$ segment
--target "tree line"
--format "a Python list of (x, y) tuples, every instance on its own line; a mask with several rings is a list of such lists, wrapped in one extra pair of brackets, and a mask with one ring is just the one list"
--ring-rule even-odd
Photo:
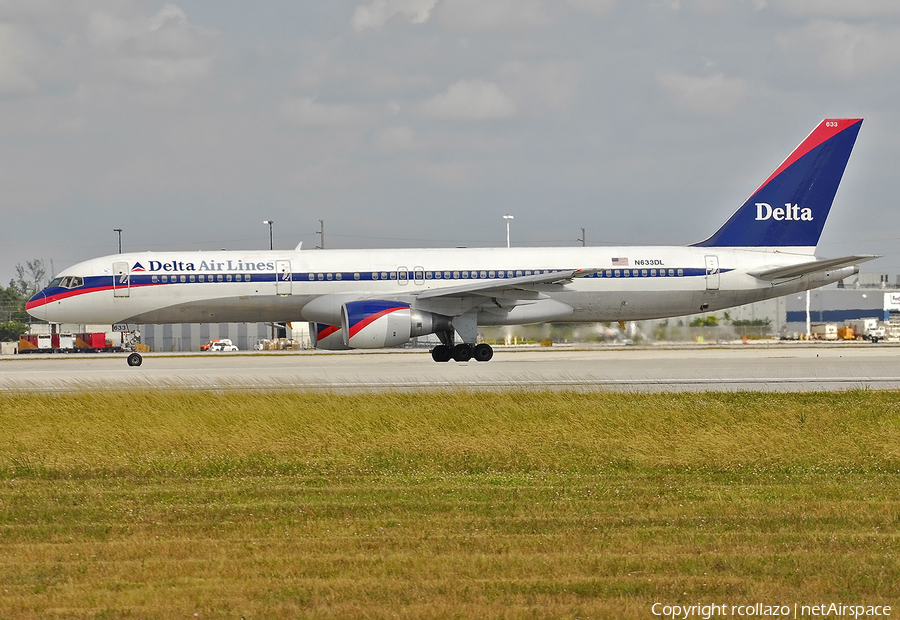
[[(29, 323), (34, 320), (25, 312), (25, 304), (32, 296), (46, 286), (49, 281), (49, 274), (47, 264), (42, 259), (27, 260), (25, 265), (17, 264), (15, 268), (16, 276), (10, 280), (9, 286), (5, 288), (0, 287), (0, 342), (17, 341), (21, 335), (27, 331)], [(50, 271), (53, 271), (51, 262)]]

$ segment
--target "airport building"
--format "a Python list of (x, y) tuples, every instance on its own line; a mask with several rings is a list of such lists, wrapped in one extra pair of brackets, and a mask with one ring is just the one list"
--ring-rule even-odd
[[(892, 285), (887, 274), (861, 273), (837, 284), (809, 291), (809, 324), (833, 323), (839, 326), (856, 319), (875, 318), (884, 323), (888, 338), (900, 338), (900, 275)], [(786, 297), (786, 313), (785, 320), (787, 332), (805, 334), (807, 329), (807, 293), (801, 293)]]

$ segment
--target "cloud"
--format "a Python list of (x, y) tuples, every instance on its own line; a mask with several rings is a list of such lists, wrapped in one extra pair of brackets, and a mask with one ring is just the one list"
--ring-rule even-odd
[(505, 92), (509, 93), (514, 100), (526, 106), (540, 110), (549, 109), (558, 112), (566, 112), (576, 97), (578, 85), (578, 67), (574, 61), (528, 64), (518, 61), (512, 61), (500, 67), (499, 72)]
[(369, 4), (357, 6), (351, 19), (351, 25), (356, 32), (362, 32), (368, 28), (382, 28), (388, 20), (395, 16), (400, 15), (412, 23), (421, 24), (428, 20), (437, 0), (375, 0)]
[(214, 58), (208, 44), (218, 34), (214, 30), (190, 24), (184, 11), (173, 4), (165, 4), (154, 16), (132, 15), (122, 16), (102, 11), (96, 11), (90, 14), (87, 29), (87, 39), (94, 48), (106, 58), (103, 64), (118, 75), (140, 82), (155, 86), (176, 82), (189, 82), (202, 77), (208, 73)]
[(474, 121), (502, 119), (509, 118), (515, 114), (516, 108), (512, 100), (500, 90), (497, 84), (480, 80), (461, 80), (451, 85), (446, 91), (423, 104), (420, 109), (423, 116), (434, 119), (443, 120)]
[(361, 107), (345, 104), (319, 104), (311, 96), (297, 99), (290, 99), (281, 103), (278, 108), (279, 114), (282, 119), (290, 124), (303, 127), (315, 127), (349, 125), (354, 125), (368, 121), (369, 116)]
[(854, 0), (850, 2), (843, 0), (770, 0), (773, 5), (785, 11), (796, 15), (844, 18), (868, 18), (881, 16), (900, 15), (900, 4), (895, 0)]
[(602, 15), (608, 13), (616, 5), (616, 0), (566, 0), (568, 5), (572, 8), (578, 11), (590, 13), (596, 15)]
[(704, 114), (723, 115), (730, 111), (744, 99), (747, 89), (747, 84), (745, 80), (736, 78), (728, 79), (721, 73), (706, 77), (697, 77), (675, 73), (662, 73), (657, 76), (658, 82), (677, 104), (683, 108)]
[(0, 93), (15, 94), (36, 92), (38, 88), (37, 68), (40, 64), (42, 53), (34, 36), (26, 29), (16, 25), (4, 23), (0, 23)]
[(853, 25), (835, 21), (816, 21), (800, 31), (779, 36), (778, 41), (784, 50), (789, 51), (799, 50), (817, 54), (819, 67), (824, 71), (842, 78), (851, 78), (862, 74), (875, 72), (885, 67), (900, 64), (900, 32), (896, 29), (888, 30), (874, 24), (860, 25)]
[(442, 24), (451, 29), (469, 32), (513, 32), (527, 30), (543, 25), (549, 21), (539, 0), (443, 0), (437, 9), (436, 14)]
[(393, 126), (382, 130), (373, 138), (373, 147), (378, 151), (384, 153), (393, 153), (413, 150), (417, 148), (415, 141), (415, 136), (413, 130), (407, 126)]

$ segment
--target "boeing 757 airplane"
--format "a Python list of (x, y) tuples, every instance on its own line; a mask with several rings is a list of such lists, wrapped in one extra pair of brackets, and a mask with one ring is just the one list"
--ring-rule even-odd
[[(441, 343), (431, 350), (434, 361), (489, 361), (494, 353), (488, 344), (476, 344), (478, 327), (546, 322), (633, 321), (709, 312), (820, 287), (858, 273), (858, 264), (877, 257), (869, 255), (818, 259), (814, 253), (863, 119), (824, 119), (717, 231), (705, 240), (689, 246), (325, 250), (315, 251), (210, 251), (117, 254), (86, 261), (64, 270), (26, 303), (30, 315), (54, 323), (98, 324), (133, 323), (268, 322), (310, 321), (317, 349), (367, 349), (401, 345), (414, 337), (435, 333)], [(131, 354), (129, 365), (141, 365), (140, 355)]]

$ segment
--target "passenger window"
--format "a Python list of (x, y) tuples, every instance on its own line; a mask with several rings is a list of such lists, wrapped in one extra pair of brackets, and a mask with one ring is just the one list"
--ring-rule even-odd
[(619, 271), (618, 269), (614, 271), (614, 277), (620, 277), (620, 269)]
[(231, 282), (232, 280), (232, 276), (231, 274), (227, 274), (226, 277), (226, 281)]
[(679, 276), (683, 276), (684, 274), (684, 270), (681, 268), (680, 267), (677, 271), (677, 275)]
[(495, 271), (489, 271), (488, 273), (488, 277), (490, 278), (494, 278), (495, 276)]
[(390, 279), (392, 280), (396, 280), (397, 278), (397, 272), (393, 271), (391, 272), (390, 273)]
[(463, 279), (468, 279), (469, 276), (469, 272), (467, 271), (462, 271), (462, 273), (461, 274)]
[(191, 283), (195, 282), (195, 278), (196, 279), (194, 275), (189, 275), (189, 280)]
[(156, 275), (152, 275), (154, 276), (151, 276), (151, 282), (155, 284), (156, 283), (158, 283), (159, 279)]
[(199, 274), (198, 277), (199, 282), (205, 282), (205, 275), (203, 274)]
[(342, 280), (342, 273), (339, 272), (335, 274), (335, 279), (338, 280)]
[(624, 269), (623, 272), (624, 277), (630, 277), (631, 273), (629, 269)]
[(161, 278), (161, 282), (164, 283), (168, 283), (168, 276), (166, 275), (162, 275)]
[(651, 269), (650, 272), (651, 277), (655, 277), (657, 274), (657, 270), (655, 269)]
[(429, 280), (433, 278), (433, 274), (431, 271), (427, 271), (425, 274), (425, 279), (429, 279)]
[(388, 273), (386, 272), (381, 272), (381, 279), (384, 280), (388, 279)]
[(480, 271), (479, 277), (482, 279), (486, 279), (487, 275), (486, 271), (482, 271), (484, 270)]
[(453, 279), (459, 279), (460, 277), (460, 272), (458, 271), (454, 271), (453, 274)]
[(184, 283), (184, 282), (188, 281), (187, 280), (186, 276), (182, 275), (180, 277), (180, 282)]
[(326, 275), (326, 279), (330, 281), (333, 279), (333, 274), (331, 273), (327, 273)]
[(605, 276), (607, 277), (611, 277), (612, 275), (612, 270), (608, 269), (607, 271), (606, 269)]
[(644, 269), (642, 270), (641, 271), (641, 276), (646, 277), (648, 276), (647, 271), (648, 270)]
[(408, 273), (406, 270), (403, 270), (399, 271), (399, 280), (403, 281), (407, 281), (408, 279)]
[(451, 275), (449, 271), (445, 271), (444, 273), (443, 271), (443, 279), (450, 279), (451, 277)]
[(379, 279), (379, 275), (377, 272), (373, 272), (372, 275), (372, 280), (377, 280)]
[(358, 272), (354, 272), (354, 280), (360, 280), (360, 273)]
[[(222, 274), (217, 274), (217, 282), (223, 282), (224, 279)], [(165, 277), (164, 275), (163, 277)]]

